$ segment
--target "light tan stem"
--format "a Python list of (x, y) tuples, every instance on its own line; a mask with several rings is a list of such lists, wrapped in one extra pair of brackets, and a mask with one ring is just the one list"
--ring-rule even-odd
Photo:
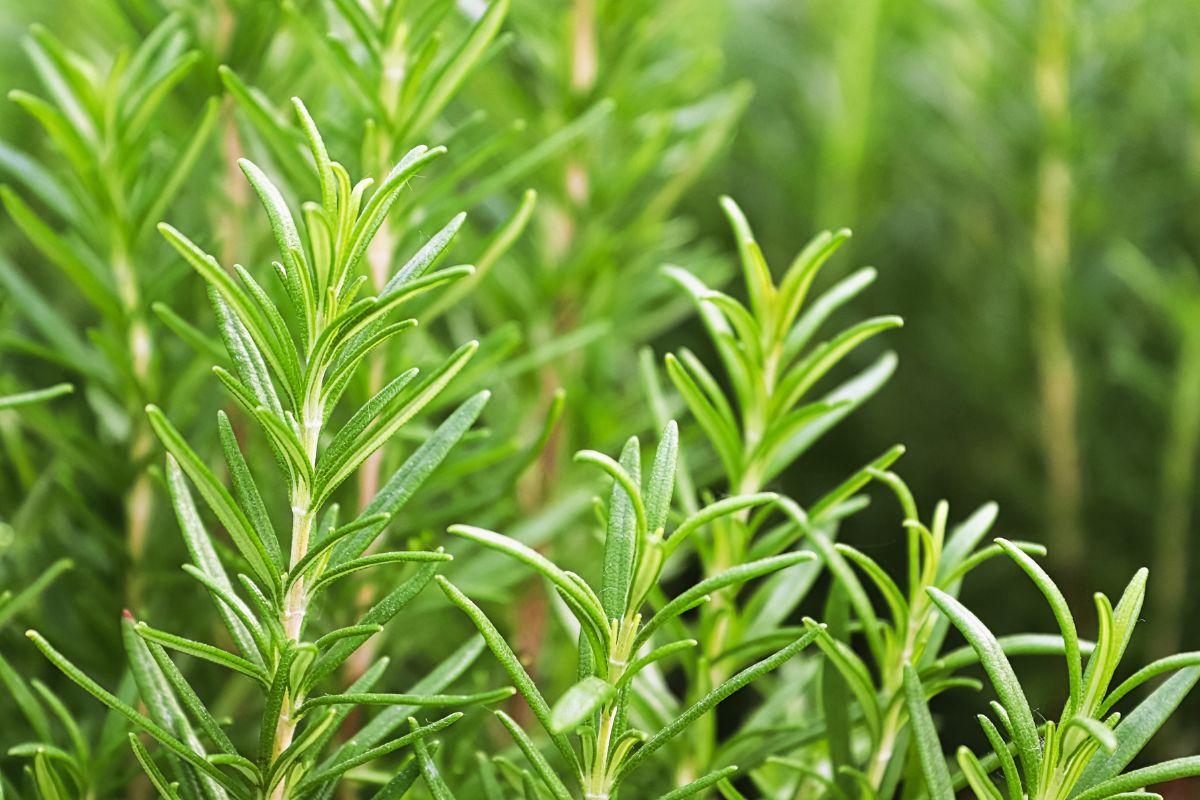
[[(316, 510), (312, 505), (312, 486), (302, 481), (292, 493), (292, 531), (289, 569), (293, 569), (307, 553), (312, 535)], [(319, 381), (310, 389), (302, 411), (302, 441), (310, 466), (316, 467), (317, 449), (323, 418), (323, 409), (320, 404), (321, 388)], [(280, 618), (286, 636), (293, 642), (299, 642), (308, 608), (307, 590), (303, 579), (296, 579), (288, 591)], [(297, 723), (296, 712), (304, 699), (287, 692), (284, 697), (276, 726), (271, 759), (278, 757), (292, 743)], [(271, 791), (271, 800), (284, 800), (289, 796), (286, 775)]]
[(1035, 86), (1038, 111), (1043, 130), (1043, 140), (1037, 175), (1037, 193), (1033, 237), (1033, 332), (1039, 374), (1043, 455), (1048, 483), (1047, 508), (1048, 535), (1054, 557), (1068, 569), (1076, 570), (1081, 562), (1083, 547), (1081, 524), (1082, 483), (1077, 428), (1077, 375), (1067, 336), (1065, 295), (1070, 266), (1071, 170), (1066, 149), (1070, 126), (1069, 101), (1069, 43), (1071, 0), (1042, 0), (1035, 71)]
[[(388, 281), (398, 242), (398, 237), (393, 230), (389, 221), (385, 220), (376, 237), (368, 246), (367, 257), (373, 282), (377, 292), (381, 291)], [(358, 479), (358, 496), (360, 511), (373, 499), (381, 483), (383, 463), (383, 450), (371, 454), (360, 469)], [(375, 660), (379, 645), (379, 637), (371, 637), (358, 648), (347, 660), (342, 670), (343, 682), (348, 686), (358, 680)], [(384, 385), (384, 364), (380, 354), (373, 354), (369, 359), (368, 390), (372, 395)], [(370, 607), (377, 595), (377, 587), (365, 583), (354, 599), (360, 612)], [(348, 736), (357, 729), (358, 719), (357, 709), (347, 721)], [(373, 551), (375, 545), (374, 541), (368, 551)]]
[(111, 255), (111, 267), (120, 302), (127, 321), (126, 339), (135, 394), (130, 405), (133, 410), (133, 427), (129, 451), (130, 462), (137, 473), (125, 496), (126, 544), (130, 561), (129, 578), (126, 584), (126, 606), (136, 609), (140, 602), (140, 566), (144, 555), (153, 507), (154, 494), (151, 479), (144, 469), (145, 462), (153, 448), (153, 435), (139, 410), (147, 400), (153, 349), (153, 343), (140, 307), (140, 292), (125, 243), (119, 241), (114, 243)]
[(1184, 333), (1174, 380), (1166, 441), (1163, 446), (1154, 557), (1150, 587), (1150, 639), (1152, 654), (1158, 658), (1178, 651), (1184, 621), (1189, 559), (1188, 533), (1191, 527), (1197, 453), (1200, 442), (1200, 327), (1193, 323)]

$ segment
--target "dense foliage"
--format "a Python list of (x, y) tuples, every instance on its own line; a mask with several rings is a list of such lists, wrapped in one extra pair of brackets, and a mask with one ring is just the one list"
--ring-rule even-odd
[[(589, 0), (193, 2), (63, 2), (75, 14), (14, 10), (3, 21), (12, 110), (0, 115), (0, 317), (5, 368), (0, 380), (0, 797), (334, 798), (811, 798), (1078, 800), (1154, 796), (1155, 787), (1200, 774), (1179, 707), (1200, 678), (1200, 652), (1184, 652), (1194, 459), (1200, 440), (1200, 310), (1192, 267), (1163, 270), (1132, 245), (1111, 245), (1105, 277), (1077, 287), (1074, 249), (1089, 253), (1089, 206), (1071, 186), (1112, 168), (1079, 151), (1080, 130), (1101, 113), (1116, 31), (1066, 2), (943, 4), (906, 16), (880, 0), (825, 6), (689, 0), (644, 4)], [(1088, 453), (1123, 447), (1124, 429), (1103, 446), (1082, 435), (1103, 404), (1086, 400), (1098, 384), (1072, 340), (1097, 335), (1071, 298), (1120, 291), (1155, 311), (1153, 334), (1134, 313), (1116, 315), (1103, 352), (1167, 419), (1158, 475), (1119, 509), (1157, 536), (1096, 568)], [(944, 479), (950, 497), (996, 488), (1040, 534), (1017, 540), (989, 502), (964, 515), (924, 499)], [(1169, 378), (1133, 344), (1152, 334), (1173, 344)], [(859, 219), (868, 243), (854, 250), (846, 228), (798, 239), (798, 218), (818, 229)], [(1006, 124), (1000, 146), (975, 152), (997, 116)], [(895, 136), (930, 134), (917, 161)], [(904, 182), (914, 198), (887, 206), (888, 183)], [(943, 189), (958, 180), (986, 188), (967, 200)], [(909, 275), (891, 266), (929, 256), (934, 268)], [(1124, 584), (1115, 603), (1084, 586)], [(986, 405), (979, 432), (955, 420)], [(910, 440), (925, 453), (913, 462), (891, 436)], [(914, 352), (915, 371), (880, 344)], [(1102, 143), (1133, 122), (1093, 131)], [(850, 268), (866, 252), (882, 267)]]

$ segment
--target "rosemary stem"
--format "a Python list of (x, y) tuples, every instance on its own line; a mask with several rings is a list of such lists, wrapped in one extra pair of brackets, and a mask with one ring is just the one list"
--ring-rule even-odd
[[(134, 415), (136, 421), (132, 434), (129, 451), (130, 462), (137, 470), (137, 476), (125, 495), (126, 544), (131, 566), (125, 601), (129, 607), (136, 608), (140, 601), (140, 566), (145, 550), (153, 507), (154, 490), (150, 474), (140, 467), (152, 451), (154, 439), (151, 431), (141, 415)], [(145, 321), (140, 312), (140, 292), (125, 245), (119, 241), (112, 248), (111, 265), (121, 304), (128, 321), (126, 336), (130, 368), (134, 381), (134, 408), (143, 406), (150, 377), (150, 368), (153, 351), (152, 339)]]
[(903, 703), (893, 703), (884, 721), (880, 735), (879, 743), (874, 750), (867, 772), (867, 779), (869, 784), (873, 789), (877, 789), (882, 785), (887, 769), (890, 764), (894, 754), (897, 738), (904, 724), (904, 719), (902, 713)]
[[(312, 508), (312, 486), (303, 478), (298, 483), (292, 498), (292, 532), (289, 568), (293, 569), (307, 554), (311, 540), (316, 509)], [(304, 580), (298, 577), (292, 584), (286, 596), (280, 620), (286, 636), (293, 643), (299, 643), (307, 610), (308, 598)], [(305, 401), (302, 412), (300, 434), (310, 465), (315, 468), (318, 444), (323, 420), (323, 410), (319, 402), (321, 388), (318, 382)], [(278, 757), (292, 743), (297, 723), (296, 712), (304, 698), (290, 692), (285, 692), (275, 731), (272, 758)], [(287, 781), (285, 776), (272, 790), (271, 800), (284, 800), (287, 796)]]
[(609, 759), (613, 733), (615, 729), (617, 709), (613, 703), (607, 703), (602, 713), (596, 743), (596, 759), (589, 778), (586, 796), (589, 800), (602, 800), (610, 796), (609, 777)]
[[(1033, 261), (1032, 282), (1034, 306), (1032, 335), (1037, 347), (1043, 457), (1048, 485), (1048, 530), (1058, 562), (1074, 571), (1082, 561), (1084, 544), (1081, 523), (1082, 472), (1078, 438), (1078, 376), (1068, 337), (1066, 294), (1071, 264), (1072, 172), (1068, 149), (1070, 130), (1070, 41), (1072, 0), (1045, 0), (1040, 6), (1035, 82), (1038, 115), (1044, 132), (1036, 175), (1036, 199), (1032, 249)], [(1068, 586), (1068, 594), (1075, 594), (1074, 587)]]

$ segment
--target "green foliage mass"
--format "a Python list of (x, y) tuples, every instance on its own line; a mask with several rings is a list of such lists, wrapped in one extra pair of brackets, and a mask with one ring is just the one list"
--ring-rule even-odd
[[(1119, 558), (1126, 589), (1079, 618), (1084, 582), (1112, 570), (1083, 568), (1090, 509), (1088, 363), (1076, 355), (1074, 220), (1090, 211), (1071, 183), (1114, 168), (1079, 153), (1072, 79), (1082, 72), (1087, 110), (1103, 96), (1087, 82), (1122, 66), (1089, 50), (1119, 33), (1065, 0), (909, 8), (881, 0), (824, 6), (691, 0), (647, 4), (592, 0), (320, 0), (193, 2), (67, 2), (57, 14), (12, 11), (0, 26), (12, 111), (0, 115), (0, 349), (6, 364), (0, 383), (0, 797), (232, 800), (309, 798), (595, 800), (658, 798), (1089, 800), (1156, 796), (1154, 786), (1200, 775), (1179, 708), (1200, 678), (1200, 652), (1186, 652), (1187, 549), (1200, 419), (1200, 325), (1194, 269), (1161, 270), (1133, 245), (1112, 247), (1113, 284), (1159, 314), (1175, 359), (1165, 381), (1137, 350), (1138, 326), (1111, 333), (1123, 373), (1166, 409), (1168, 432), (1151, 498), (1138, 509), (1160, 533), (1148, 556), (1164, 588)], [(911, 470), (880, 424), (918, 444), (948, 406), (989, 401), (1005, 416), (1016, 359), (960, 335), (958, 274), (913, 305), (890, 266), (932, 246), (954, 260), (979, 251), (1020, 286), (1035, 425), (1016, 426), (1006, 447), (1034, 451), (1047, 542), (1007, 539), (993, 502), (952, 518), (949, 502), (920, 503), (934, 477), (1010, 486), (1012, 466), (959, 455), (982, 445), (958, 440)], [(900, 131), (928, 133), (927, 169), (883, 175), (873, 159), (903, 153), (882, 114)], [(912, 382), (887, 342), (933, 373), (955, 354), (954, 379), (898, 397)], [(997, 180), (969, 202), (939, 192), (939, 182), (994, 169)], [(847, 228), (797, 239), (797, 218), (818, 227), (859, 219), (869, 244), (853, 250)], [(988, 141), (982, 119), (1014, 126), (1000, 147), (965, 148), (945, 127)], [(1024, 98), (983, 57), (1027, 64), (1032, 87)], [(889, 219), (878, 196), (887, 177), (913, 188)], [(982, 207), (1023, 213), (991, 228)], [(848, 269), (864, 253), (879, 253), (881, 268)], [(901, 316), (863, 313), (874, 302), (897, 306)], [(1013, 166), (1024, 159), (1037, 167), (1021, 186)], [(1151, 620), (1148, 645), (1133, 637), (1142, 617)], [(718, 189), (744, 191), (750, 214)], [(901, 104), (905, 81), (927, 90)], [(1122, 136), (1126, 119), (1093, 135)]]

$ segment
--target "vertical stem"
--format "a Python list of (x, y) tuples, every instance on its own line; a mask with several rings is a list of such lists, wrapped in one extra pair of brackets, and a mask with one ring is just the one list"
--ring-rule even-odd
[[(129, 560), (124, 599), (126, 608), (140, 609), (142, 595), (142, 566), (153, 512), (154, 491), (147, 463), (153, 448), (154, 436), (141, 409), (147, 400), (153, 351), (153, 343), (140, 308), (140, 291), (127, 252), (122, 234), (118, 233), (119, 240), (114, 244), (111, 259), (114, 280), (127, 321), (127, 345), (135, 394), (130, 405), (132, 427), (128, 461), (136, 474), (124, 497), (125, 537)], [(150, 792), (149, 782), (140, 777), (129, 784), (127, 796), (133, 800), (148, 797)]]
[(1035, 67), (1036, 103), (1042, 127), (1042, 147), (1038, 165), (1033, 243), (1033, 330), (1040, 386), (1042, 446), (1048, 485), (1048, 538), (1053, 546), (1052, 555), (1071, 573), (1080, 567), (1083, 545), (1080, 519), (1082, 484), (1077, 428), (1077, 376), (1067, 337), (1065, 314), (1065, 294), (1070, 265), (1071, 174), (1067, 151), (1070, 128), (1069, 101), (1069, 30), (1072, 0), (1042, 0)]
[(820, 168), (822, 175), (815, 183), (818, 188), (816, 215), (820, 227), (834, 228), (851, 224), (850, 220), (856, 212), (859, 182), (867, 141), (879, 25), (884, 0), (861, 0), (853, 3), (837, 4), (831, 7), (844, 13), (849, 18), (839, 18), (834, 57), (837, 86), (837, 103), (834, 113), (825, 126), (826, 134), (822, 142)]
[[(752, 456), (768, 426), (767, 412), (777, 387), (782, 347), (777, 343), (769, 347), (763, 366), (763, 380), (759, 402), (742, 412), (742, 467), (740, 475), (730, 476), (730, 490), (734, 495), (753, 494), (762, 490), (767, 465), (754, 460)], [(714, 664), (710, 661), (734, 643), (740, 632), (734, 586), (716, 593), (701, 611), (701, 628), (706, 634), (702, 644), (704, 679), (694, 683), (691, 699), (695, 700), (730, 677), (732, 668), (729, 662)], [(709, 577), (743, 562), (750, 535), (748, 528), (750, 509), (742, 509), (724, 524), (713, 524), (713, 562), (704, 565), (705, 576)], [(714, 714), (710, 711), (694, 723), (692, 755), (682, 761), (676, 773), (676, 786), (683, 786), (703, 773), (716, 748), (717, 733)]]
[(889, 766), (895, 754), (896, 743), (903, 726), (903, 714), (904, 704), (900, 702), (891, 702), (889, 711), (882, 724), (879, 743), (874, 749), (866, 771), (868, 784), (873, 789), (879, 789), (882, 785)]
[(131, 463), (137, 471), (137, 475), (125, 498), (126, 537), (129, 559), (129, 577), (126, 583), (126, 606), (137, 609), (141, 600), (140, 567), (146, 548), (146, 541), (153, 509), (153, 488), (149, 474), (142, 466), (151, 450), (152, 438), (145, 425), (137, 424), (129, 456)]
[(244, 152), (235, 120), (235, 107), (233, 98), (226, 96), (222, 102), (221, 143), (222, 158), (227, 165), (223, 173), (224, 196), (223, 205), (217, 225), (221, 250), (219, 259), (222, 264), (235, 264), (242, 239), (242, 220), (248, 200), (247, 184), (237, 164), (238, 158)]
[[(373, 499), (379, 488), (381, 476), (383, 452), (379, 450), (369, 456), (360, 470), (358, 481), (358, 495), (360, 512)], [(346, 661), (342, 671), (343, 680), (346, 685), (351, 685), (361, 677), (375, 659), (380, 637), (371, 637), (356, 649)], [(371, 583), (364, 583), (356, 595), (354, 601), (360, 613), (370, 607), (378, 594), (377, 587)], [(368, 387), (372, 394), (382, 386), (383, 366), (378, 358), (371, 358), (368, 376)], [(347, 730), (352, 732), (357, 729), (358, 721), (357, 709), (351, 712)], [(373, 552), (376, 546), (374, 541), (367, 552)]]
[(153, 489), (150, 477), (143, 467), (152, 450), (153, 435), (140, 410), (146, 400), (153, 350), (152, 340), (140, 308), (140, 293), (124, 242), (123, 233), (118, 232), (111, 252), (111, 266), (121, 305), (127, 320), (126, 340), (136, 395), (131, 402), (132, 432), (129, 451), (130, 464), (137, 473), (124, 498), (126, 542), (130, 562), (125, 604), (131, 608), (137, 608), (140, 602), (140, 566), (144, 555), (153, 507)]
[(585, 800), (607, 800), (610, 796), (610, 788), (608, 784), (609, 758), (613, 735), (615, 730), (617, 711), (616, 706), (610, 703), (606, 705), (601, 714), (601, 720), (597, 731), (596, 752), (595, 761), (585, 789)]
[(596, 80), (599, 65), (595, 18), (595, 0), (575, 0), (571, 14), (572, 40), (570, 78), (572, 91), (581, 96), (590, 91)]
[[(925, 590), (930, 584), (925, 581), (914, 581), (909, 600), (909, 610), (903, 644), (899, 649), (889, 648), (889, 653), (893, 654), (881, 675), (883, 703), (890, 710), (883, 720), (879, 742), (872, 751), (866, 770), (869, 786), (875, 790), (881, 789), (889, 766), (897, 754), (895, 750), (897, 741), (907, 722), (904, 702), (897, 697), (903, 690), (903, 677), (905, 665), (918, 663), (924, 650), (924, 642), (920, 640), (922, 633), (928, 630), (926, 623), (930, 607)], [(916, 558), (911, 556), (912, 563), (916, 563)]]
[[(547, 208), (548, 228), (546, 262), (557, 267), (567, 258), (578, 231), (578, 213), (588, 198), (590, 180), (587, 165), (580, 158), (571, 158), (565, 166), (563, 178), (565, 191), (570, 203)], [(596, 36), (594, 0), (575, 0), (570, 14), (571, 36), (570, 44), (569, 85), (574, 98), (586, 95), (594, 84), (599, 66)], [(544, 503), (560, 469), (559, 443), (567, 438), (568, 419), (563, 419), (558, 423), (538, 457), (537, 468), (528, 470), (517, 485), (518, 502), (525, 508), (535, 508)], [(513, 612), (520, 632), (518, 649), (535, 679), (549, 609), (540, 590), (529, 592), (519, 600)], [(548, 408), (562, 385), (559, 361), (546, 363), (539, 371), (539, 410)], [(546, 304), (550, 315), (546, 328), (552, 337), (573, 329), (577, 321), (569, 304), (558, 297), (555, 302)], [(527, 724), (531, 721), (529, 706), (523, 702), (513, 702), (509, 711), (520, 723)]]
[[(388, 282), (399, 239), (390, 220), (385, 218), (384, 223), (368, 246), (367, 257), (373, 284), (378, 294)], [(383, 454), (382, 448), (371, 454), (360, 469), (358, 479), (359, 510), (365, 508), (377, 493), (381, 482)], [(371, 637), (350, 655), (342, 669), (343, 682), (348, 686), (358, 680), (375, 660), (380, 642), (379, 637)], [(371, 396), (382, 387), (384, 382), (383, 353), (372, 353), (368, 358), (368, 391)], [(374, 584), (364, 583), (354, 600), (360, 612), (370, 607), (379, 592)], [(357, 730), (360, 720), (358, 709), (353, 709), (346, 728), (348, 737)], [(388, 153), (380, 154), (380, 165), (388, 160)], [(372, 552), (376, 546), (374, 541), (367, 551)]]
[[(311, 506), (311, 486), (302, 480), (292, 494), (292, 533), (289, 569), (293, 569), (307, 553), (311, 539), (316, 509)], [(322, 390), (319, 378), (308, 392), (301, 414), (301, 437), (310, 466), (315, 467), (324, 410), (320, 402)], [(297, 579), (288, 591), (280, 619), (286, 635), (294, 644), (299, 642), (307, 610), (308, 596), (303, 579)], [(272, 758), (277, 757), (291, 744), (296, 726), (295, 712), (303, 699), (287, 692), (284, 697), (275, 731)], [(283, 800), (288, 796), (285, 776), (272, 791), (271, 800)]]
[[(571, 36), (570, 88), (574, 97), (583, 98), (592, 91), (598, 74), (599, 64), (595, 0), (575, 0), (571, 14)], [(589, 191), (589, 176), (587, 166), (576, 157), (567, 163), (565, 178), (567, 194), (578, 206), (586, 201)]]
[[(367, 256), (372, 282), (377, 293), (383, 289), (390, 277), (390, 272), (399, 240), (390, 219), (385, 219), (374, 237), (368, 245)], [(379, 486), (382, 467), (382, 451), (376, 451), (369, 456), (359, 474), (359, 498), (360, 508), (366, 506), (375, 495)], [(372, 354), (369, 361), (368, 389), (372, 394), (383, 386), (383, 371), (382, 354)], [(380, 164), (386, 163), (387, 157), (384, 153), (380, 158)]]
[[(391, 120), (396, 118), (401, 86), (407, 70), (407, 24), (400, 24), (394, 39), (384, 51), (379, 92), (380, 99)], [(388, 282), (400, 239), (391, 218), (385, 218), (374, 238), (369, 242), (366, 255), (372, 283), (378, 294)], [(369, 456), (360, 470), (358, 478), (358, 494), (360, 510), (370, 503), (379, 489), (383, 465), (383, 453), (380, 449)], [(379, 644), (378, 637), (370, 637), (347, 660), (342, 670), (345, 685), (351, 685), (363, 675), (375, 658)], [(399, 132), (392, 128), (387, 135), (380, 135), (376, 154), (371, 154), (380, 173), (389, 168), (395, 150), (403, 143)], [(368, 358), (368, 392), (373, 396), (384, 384), (383, 353), (372, 353)], [(361, 611), (369, 607), (377, 595), (376, 586), (365, 583), (354, 600)], [(347, 729), (351, 736), (357, 728), (359, 719), (356, 708), (351, 715)]]
[(1193, 323), (1184, 331), (1174, 379), (1166, 441), (1162, 453), (1160, 488), (1151, 588), (1151, 647), (1154, 655), (1160, 657), (1177, 651), (1182, 630), (1185, 598), (1187, 594), (1188, 534), (1191, 525), (1197, 451), (1200, 447), (1200, 327)]

